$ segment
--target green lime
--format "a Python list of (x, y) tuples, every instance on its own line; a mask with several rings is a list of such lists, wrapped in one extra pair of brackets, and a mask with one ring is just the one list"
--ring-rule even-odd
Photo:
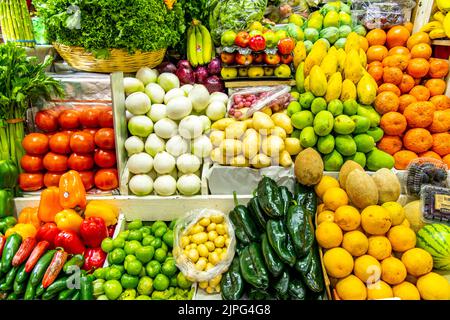
[(159, 261), (160, 263), (164, 262), (167, 254), (167, 251), (161, 248), (157, 248), (159, 249), (156, 249), (155, 254), (154, 253), (155, 260)]
[(130, 230), (135, 230), (140, 229), (143, 225), (141, 220), (135, 220), (133, 221), (129, 223), (128, 222), (127, 229)]
[(152, 244), (151, 243), (155, 238), (155, 237), (151, 235), (147, 235), (146, 237), (145, 235), (142, 241), (142, 245), (144, 246), (148, 246)]
[(109, 238), (104, 238), (102, 242), (101, 243), (101, 248), (104, 252), (108, 253), (112, 251), (114, 248), (114, 243), (113, 239)]
[(106, 272), (105, 276), (105, 280), (118, 280), (121, 278), (122, 274), (121, 270), (118, 268), (112, 267), (111, 266), (107, 272)]
[(166, 275), (162, 274), (158, 274), (155, 278), (153, 282), (153, 286), (155, 290), (162, 291), (166, 290), (169, 286), (170, 282), (169, 278)]
[(127, 240), (131, 240), (142, 241), (143, 235), (142, 237), (142, 232), (138, 230), (130, 230), (130, 232), (127, 238)]
[(143, 267), (141, 262), (140, 261), (136, 259), (128, 262), (126, 270), (128, 274), (136, 276), (140, 274), (142, 267)]
[(121, 237), (117, 237), (117, 238), (113, 240), (113, 244), (114, 248), (123, 248), (125, 245), (125, 239)]
[(103, 286), (105, 293), (106, 297), (110, 300), (116, 300), (121, 294), (123, 289), (119, 281), (117, 280), (109, 280), (105, 282)]
[(152, 246), (156, 249), (160, 248), (162, 246), (162, 242), (160, 238), (156, 238), (152, 240), (150, 244)]
[(161, 265), (158, 261), (154, 260), (151, 260), (146, 266), (146, 271), (148, 276), (152, 278), (157, 277), (155, 276), (161, 272)]
[(182, 289), (190, 289), (192, 285), (192, 282), (191, 282), (185, 277), (181, 271), (180, 271), (177, 276), (177, 285)]
[(166, 233), (167, 229), (168, 228), (164, 226), (160, 226), (162, 227), (157, 228), (155, 232), (154, 233), (155, 237), (161, 238)]
[(152, 225), (151, 227), (153, 235), (159, 227), (163, 227), (162, 226), (167, 228), (167, 226), (165, 222), (163, 221), (155, 221)]
[(294, 113), (301, 111), (301, 107), (300, 103), (296, 101), (293, 101), (289, 103), (287, 110), (287, 114), (290, 118)]
[(127, 241), (124, 247), (124, 251), (125, 249), (126, 254), (130, 255), (134, 255), (137, 249), (141, 247), (141, 243), (139, 241), (135, 240)]
[(125, 273), (121, 278), (120, 281), (123, 288), (128, 289), (133, 289), (137, 287), (139, 282), (139, 278), (136, 276), (130, 275)]
[(141, 261), (143, 263), (147, 263), (152, 260), (155, 250), (152, 246), (143, 246), (139, 248), (138, 248), (135, 253), (137, 259)]
[(144, 295), (146, 296), (151, 294), (153, 290), (153, 281), (150, 277), (144, 276), (139, 281), (137, 288), (137, 290), (140, 295)]
[(124, 250), (120, 248), (116, 248), (108, 255), (108, 259), (111, 264), (120, 264), (124, 261), (126, 254)]
[(147, 226), (143, 226), (145, 227), (142, 227), (139, 229), (141, 232), (144, 238), (146, 235), (150, 235), (152, 233), (151, 228), (152, 227)]
[(150, 300), (152, 299), (148, 296), (144, 295), (142, 295), (138, 296), (135, 300)]
[(174, 259), (167, 259), (163, 264), (161, 268), (161, 270), (163, 274), (169, 277), (171, 277), (176, 274), (178, 270), (176, 266), (175, 261)]
[(163, 236), (163, 242), (168, 245), (171, 249), (173, 246), (174, 235), (173, 230), (168, 230)]

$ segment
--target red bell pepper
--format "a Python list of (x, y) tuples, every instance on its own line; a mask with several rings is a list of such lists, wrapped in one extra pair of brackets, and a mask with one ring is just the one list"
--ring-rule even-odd
[(103, 219), (99, 217), (92, 217), (85, 219), (82, 223), (80, 227), (80, 234), (83, 241), (86, 246), (92, 248), (96, 248), (100, 246), (103, 239), (108, 237), (108, 231), (105, 223)]
[(85, 261), (83, 267), (84, 270), (91, 271), (102, 267), (107, 256), (105, 252), (100, 248), (87, 248), (84, 253)]
[(72, 254), (82, 254), (85, 250), (85, 248), (82, 241), (79, 237), (76, 232), (69, 230), (64, 230), (59, 232), (56, 236), (54, 240), (54, 243), (56, 247), (62, 247), (67, 253)]
[(39, 242), (44, 240), (49, 242), (51, 248), (55, 247), (55, 243), (54, 242), (55, 238), (59, 232), (60, 232), (55, 223), (49, 222), (50, 223), (46, 223), (38, 229), (36, 236), (36, 240)]

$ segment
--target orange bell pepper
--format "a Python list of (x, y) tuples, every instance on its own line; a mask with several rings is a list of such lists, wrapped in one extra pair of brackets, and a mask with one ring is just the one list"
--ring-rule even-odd
[(25, 207), (20, 213), (18, 219), (18, 223), (28, 223), (33, 225), (37, 229), (39, 229), (41, 222), (38, 215), (38, 207)]
[(71, 230), (72, 231), (79, 232), (80, 227), (83, 221), (83, 218), (75, 211), (71, 209), (66, 209), (56, 214), (55, 218), (55, 222), (58, 228), (58, 229), (67, 231)]
[(86, 219), (92, 217), (97, 217), (102, 218), (107, 226), (116, 224), (118, 219), (119, 211), (117, 207), (108, 203), (104, 201), (98, 200), (94, 200), (89, 202), (84, 213)]
[(46, 189), (42, 191), (38, 211), (38, 216), (41, 221), (46, 222), (53, 222), (55, 215), (59, 212), (64, 209), (60, 203), (59, 196), (60, 192), (58, 187), (53, 186)]
[(86, 206), (86, 191), (78, 171), (70, 170), (61, 176), (59, 183), (59, 199), (61, 206), (65, 209), (73, 209), (77, 207), (84, 209)]
[(5, 235), (7, 238), (11, 235), (15, 233), (19, 234), (22, 238), (23, 239), (25, 239), (29, 237), (35, 237), (37, 232), (37, 229), (31, 224), (21, 223), (17, 223), (14, 227), (10, 228), (6, 231)]

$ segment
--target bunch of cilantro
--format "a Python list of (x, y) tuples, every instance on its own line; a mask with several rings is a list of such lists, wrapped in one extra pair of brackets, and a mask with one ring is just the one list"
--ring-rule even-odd
[(113, 48), (126, 50), (131, 53), (138, 50), (145, 51), (151, 51), (174, 46), (179, 42), (186, 29), (184, 17), (184, 11), (181, 4), (176, 3), (171, 11), (167, 8), (162, 0), (32, 0), (38, 14), (44, 21), (47, 31), (49, 41), (72, 46), (79, 46), (99, 57), (107, 57), (109, 49)]

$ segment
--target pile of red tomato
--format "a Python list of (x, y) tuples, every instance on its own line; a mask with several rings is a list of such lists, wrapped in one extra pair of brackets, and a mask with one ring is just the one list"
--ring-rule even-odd
[(90, 190), (94, 187), (104, 191), (112, 190), (118, 187), (118, 176), (116, 166), (116, 159), (112, 109), (108, 106), (98, 105), (85, 105), (72, 108), (58, 107), (37, 112), (35, 118), (35, 125), (44, 133), (32, 133), (26, 136), (22, 142), (26, 153), (20, 161), (21, 166), (24, 171), (19, 178), (19, 186), (24, 191), (37, 191), (44, 187), (58, 186), (61, 175), (69, 170), (75, 170), (79, 172), (86, 190)]

